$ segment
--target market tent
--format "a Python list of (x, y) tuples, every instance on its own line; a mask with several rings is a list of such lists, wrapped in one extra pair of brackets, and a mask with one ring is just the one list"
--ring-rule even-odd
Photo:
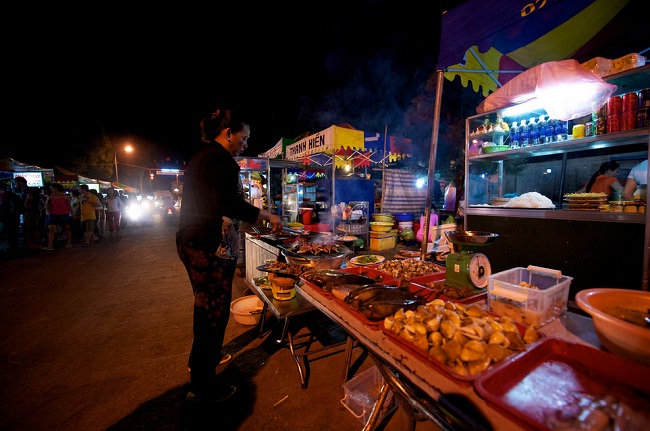
[(358, 130), (347, 124), (333, 125), (319, 132), (305, 137), (285, 147), (285, 153), (284, 157), (288, 160), (301, 160), (306, 165), (329, 166), (333, 163), (338, 168), (343, 168), (347, 165), (353, 164), (355, 168), (368, 166), (372, 163), (378, 164), (386, 162), (393, 162), (409, 156), (408, 152), (412, 143), (410, 139), (392, 136), (387, 136), (383, 134)]
[[(639, 21), (643, 16), (640, 0), (584, 0), (533, 2), (522, 0), (504, 2), (500, 0), (470, 0), (444, 14), (442, 18), (441, 42), (437, 69), (443, 69), (445, 78), (453, 80), (458, 76), (465, 87), (471, 82), (473, 90), (486, 96), (500, 87), (521, 71), (546, 62), (570, 58), (590, 44), (600, 44), (632, 43), (636, 45), (622, 46), (615, 58), (647, 48), (648, 37), (642, 21), (636, 26), (626, 21), (635, 17)], [(598, 48), (591, 46), (591, 52)]]
[(0, 180), (5, 180), (13, 178), (14, 173), (25, 172), (37, 172), (42, 174), (43, 180), (46, 183), (52, 182), (52, 180), (54, 173), (53, 169), (43, 168), (38, 166), (25, 163), (16, 160), (12, 158), (0, 159)]
[(81, 175), (73, 171), (55, 165), (54, 168), (55, 174), (54, 179), (58, 182), (72, 186), (76, 186), (82, 184), (99, 184), (100, 189), (107, 189), (111, 187), (115, 187), (129, 193), (134, 193), (138, 190), (132, 187), (122, 183), (118, 184), (102, 180), (92, 178)]

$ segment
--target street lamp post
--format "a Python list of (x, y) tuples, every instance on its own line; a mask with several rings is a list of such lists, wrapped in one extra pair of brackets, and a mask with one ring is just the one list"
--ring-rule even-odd
[(117, 156), (117, 152), (114, 152), (114, 163), (115, 169), (116, 183), (116, 187), (119, 188), (119, 184), (118, 167)]
[[(120, 188), (119, 180), (118, 169), (117, 152), (114, 152), (114, 164), (115, 168), (116, 184), (116, 188)], [(133, 147), (131, 145), (127, 145), (124, 150), (129, 154), (132, 150), (133, 152)]]

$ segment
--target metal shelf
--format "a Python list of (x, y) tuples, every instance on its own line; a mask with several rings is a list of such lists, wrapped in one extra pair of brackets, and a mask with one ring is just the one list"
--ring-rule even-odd
[(579, 139), (527, 147), (473, 156), (468, 156), (469, 161), (482, 160), (488, 160), (493, 161), (525, 158), (582, 151), (616, 147), (638, 143), (647, 142), (650, 138), (648, 128), (631, 130), (587, 137)]
[(512, 208), (502, 208), (486, 206), (471, 206), (465, 210), (468, 215), (490, 216), (497, 217), (512, 217), (536, 219), (550, 219), (561, 220), (611, 222), (622, 223), (645, 224), (646, 220), (646, 213), (605, 212), (578, 210), (544, 209)]

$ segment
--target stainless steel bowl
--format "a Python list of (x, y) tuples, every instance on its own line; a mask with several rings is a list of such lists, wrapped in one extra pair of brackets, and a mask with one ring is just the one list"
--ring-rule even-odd
[(490, 244), (500, 235), (493, 233), (481, 231), (445, 231), (444, 233), (449, 241), (455, 244), (462, 244), (479, 245)]
[(352, 251), (343, 246), (339, 246), (340, 252), (336, 253), (331, 253), (319, 255), (304, 255), (295, 253), (288, 250), (283, 250), (282, 254), (286, 257), (287, 263), (308, 266), (317, 269), (339, 269), (350, 255), (354, 253)]

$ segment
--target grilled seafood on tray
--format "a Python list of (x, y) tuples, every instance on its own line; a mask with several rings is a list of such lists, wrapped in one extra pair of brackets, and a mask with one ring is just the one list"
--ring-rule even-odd
[(290, 247), (285, 248), (291, 252), (302, 255), (310, 255), (315, 256), (325, 254), (335, 254), (343, 252), (349, 250), (345, 247), (332, 242), (320, 243), (304, 242)]
[[(380, 284), (374, 284), (359, 287), (349, 292), (344, 301), (350, 308), (357, 311), (370, 320), (381, 320), (393, 314), (401, 309), (410, 309), (425, 303), (425, 299), (399, 287)], [(348, 287), (345, 284), (341, 287)]]

